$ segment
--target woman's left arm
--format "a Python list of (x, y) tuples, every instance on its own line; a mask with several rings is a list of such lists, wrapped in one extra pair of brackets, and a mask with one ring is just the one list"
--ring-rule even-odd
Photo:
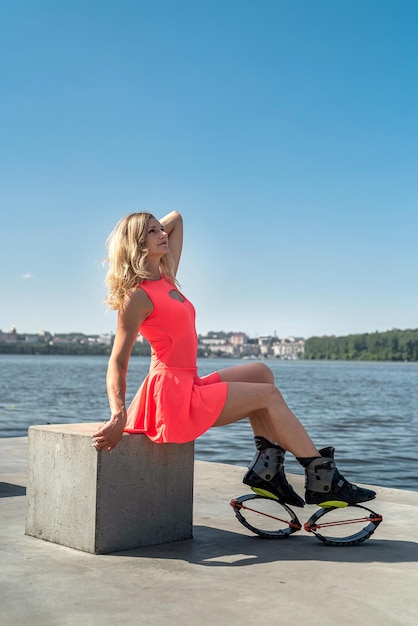
[(177, 272), (181, 256), (183, 241), (183, 220), (181, 214), (176, 211), (172, 211), (161, 219), (160, 222), (168, 236), (169, 240), (169, 248), (175, 264), (175, 272)]

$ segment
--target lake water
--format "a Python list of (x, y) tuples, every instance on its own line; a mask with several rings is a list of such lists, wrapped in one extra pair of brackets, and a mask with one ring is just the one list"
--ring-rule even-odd
[[(272, 368), (277, 384), (289, 405), (304, 424), (317, 446), (334, 445), (339, 469), (352, 481), (418, 491), (418, 363), (382, 363), (287, 361), (268, 360), (267, 364)], [(107, 357), (39, 356), (0, 355), (0, 437), (26, 436), (28, 427), (34, 424), (91, 422), (109, 419), (105, 380)], [(211, 430), (196, 441), (196, 458), (205, 460), (246, 466), (254, 455), (252, 433), (247, 420), (236, 424)], [(133, 357), (130, 362), (127, 399), (131, 399), (148, 370), (149, 358)], [(197, 364), (201, 375), (236, 364), (241, 361), (220, 359), (200, 359)], [(285, 462), (289, 472), (302, 473), (301, 468), (289, 453)]]

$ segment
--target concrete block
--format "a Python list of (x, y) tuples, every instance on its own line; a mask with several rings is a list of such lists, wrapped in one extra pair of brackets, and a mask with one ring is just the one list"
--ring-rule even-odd
[(29, 427), (28, 442), (28, 465), (26, 534), (35, 537), (95, 554), (107, 553), (191, 538), (192, 531), (194, 444), (154, 444), (146, 436), (124, 434), (122, 440), (112, 452), (98, 452), (92, 445), (92, 436), (100, 424), (79, 424), (36, 426)]

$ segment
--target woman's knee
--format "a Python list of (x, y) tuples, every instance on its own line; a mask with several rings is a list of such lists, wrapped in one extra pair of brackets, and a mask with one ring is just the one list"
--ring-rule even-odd
[(274, 377), (270, 368), (262, 362), (256, 362), (252, 363), (248, 363), (223, 369), (218, 371), (221, 380), (228, 382), (242, 382), (261, 383), (274, 384)]
[(256, 377), (257, 377), (257, 382), (263, 382), (271, 384), (274, 384), (274, 376), (272, 370), (265, 364), (261, 362), (257, 362), (253, 364)]

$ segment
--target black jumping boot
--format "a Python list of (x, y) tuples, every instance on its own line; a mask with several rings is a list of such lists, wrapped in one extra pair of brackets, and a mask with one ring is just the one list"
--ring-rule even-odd
[(299, 496), (296, 493), (288, 482), (286, 478), (283, 466), (285, 454), (285, 450), (279, 446), (272, 443), (263, 437), (257, 436), (255, 440), (257, 451), (248, 471), (243, 478), (243, 483), (249, 485), (253, 491), (259, 495), (272, 498), (284, 503), (300, 507), (304, 506), (304, 500)]
[(334, 460), (334, 455), (335, 449), (332, 447), (328, 447), (319, 451), (322, 456), (310, 461), (305, 467), (305, 498), (307, 504), (314, 504), (324, 507), (351, 505), (368, 501), (374, 499), (376, 495), (374, 491), (360, 487), (350, 483), (339, 473)]

